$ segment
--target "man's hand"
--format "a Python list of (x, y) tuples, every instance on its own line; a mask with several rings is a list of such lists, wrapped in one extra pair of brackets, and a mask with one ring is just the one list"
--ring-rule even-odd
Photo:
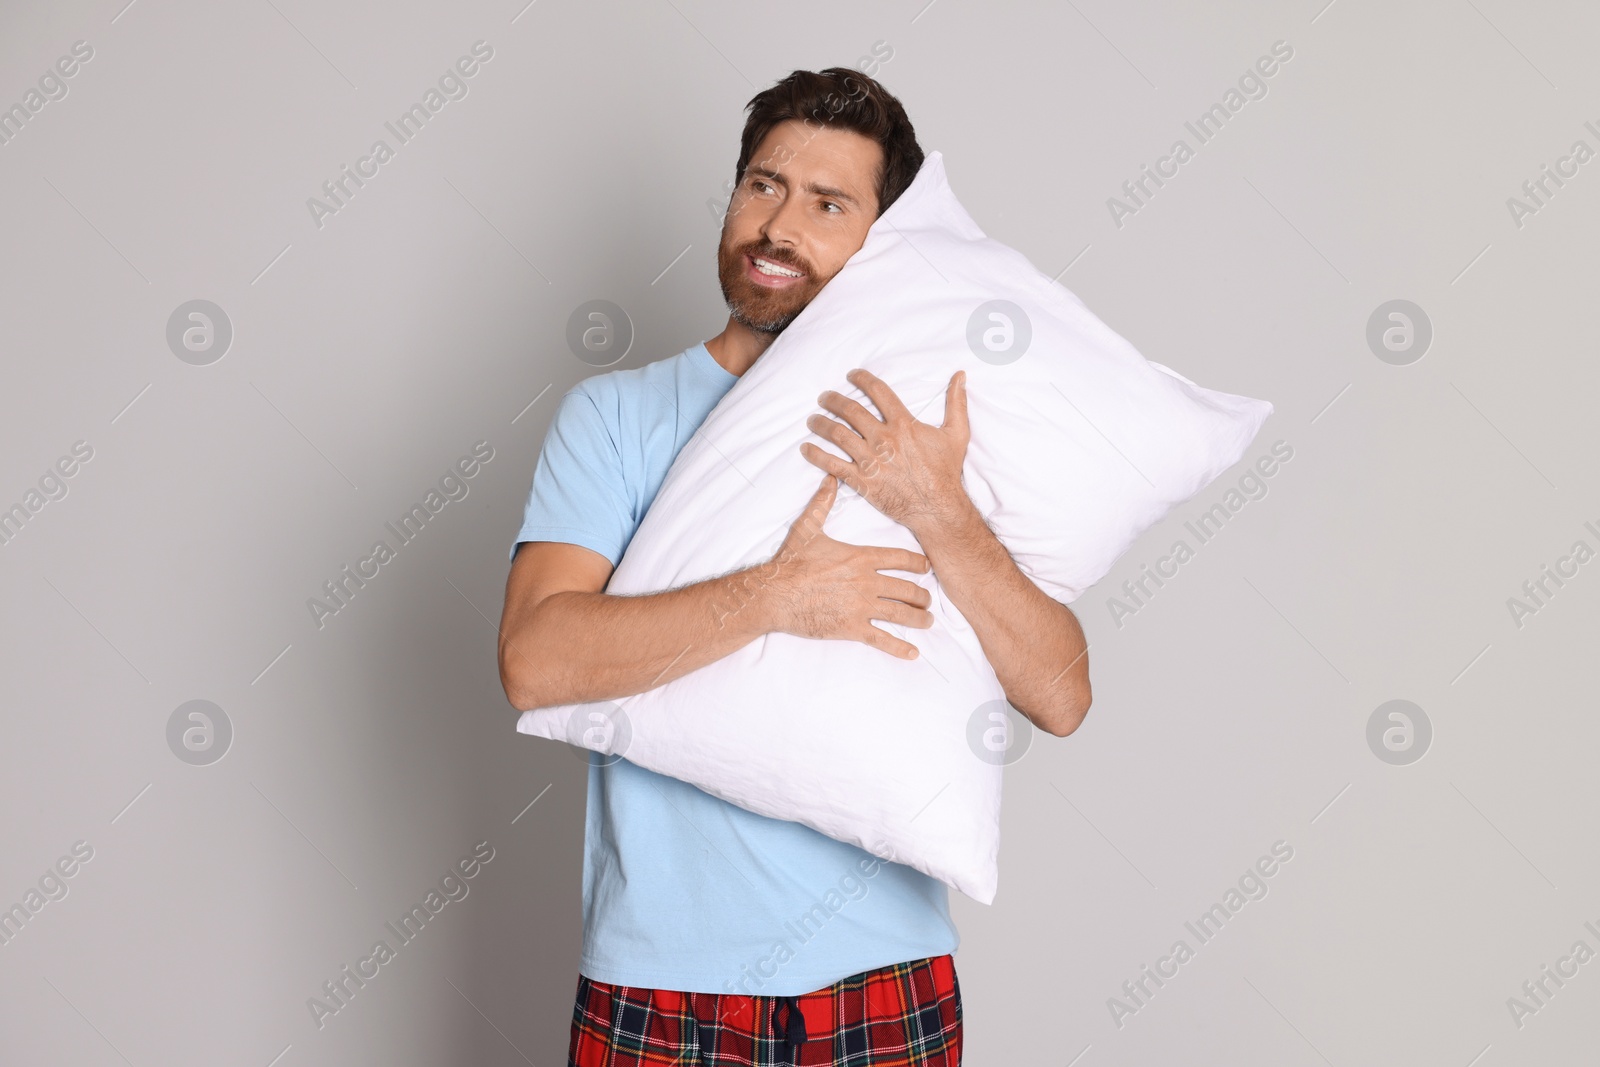
[(761, 610), (765, 620), (763, 628), (810, 638), (857, 640), (902, 659), (916, 659), (918, 649), (871, 623), (875, 619), (917, 628), (932, 627), (931, 593), (913, 582), (879, 573), (883, 570), (899, 570), (922, 574), (931, 568), (926, 556), (906, 549), (853, 545), (829, 538), (822, 529), (836, 499), (838, 478), (826, 476), (772, 559), (748, 572), (750, 582), (760, 589)]
[(819, 405), (843, 419), (843, 423), (815, 414), (806, 419), (809, 430), (837, 445), (851, 458), (846, 462), (808, 441), (799, 446), (809, 462), (842, 480), (880, 512), (916, 533), (928, 523), (938, 523), (967, 500), (960, 478), (970, 437), (964, 371), (955, 372), (947, 387), (943, 424), (937, 427), (917, 420), (885, 382), (859, 367), (846, 374), (847, 379), (864, 391), (884, 417), (880, 420), (859, 403), (829, 389), (818, 397)]
[(884, 382), (858, 368), (847, 375), (886, 416), (880, 421), (861, 405), (829, 390), (818, 402), (849, 425), (818, 415), (808, 417), (807, 428), (839, 446), (851, 460), (842, 460), (808, 441), (799, 446), (808, 461), (845, 481), (880, 512), (911, 530), (938, 577), (942, 592), (971, 625), (1010, 703), (1041, 729), (1062, 737), (1081, 724), (1091, 701), (1086, 642), (1074, 612), (1048, 596), (1021, 571), (985, 521), (961, 484), (962, 470), (970, 438), (964, 371), (958, 371), (947, 386), (944, 423), (937, 427), (918, 421)]

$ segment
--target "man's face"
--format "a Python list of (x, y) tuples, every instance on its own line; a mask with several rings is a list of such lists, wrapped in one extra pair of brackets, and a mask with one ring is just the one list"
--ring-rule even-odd
[(742, 181), (731, 198), (718, 253), (719, 283), (733, 319), (752, 330), (774, 335), (784, 330), (861, 245), (877, 213), (877, 174), (884, 158), (880, 145), (859, 133), (790, 120), (773, 128), (752, 154)]

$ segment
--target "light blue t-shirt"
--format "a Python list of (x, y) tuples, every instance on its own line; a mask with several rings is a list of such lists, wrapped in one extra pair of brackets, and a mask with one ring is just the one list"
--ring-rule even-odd
[[(888, 862), (797, 823), (756, 815), (681, 781), (593, 753), (588, 773), (583, 876), (583, 948), (579, 971), (594, 981), (688, 992), (791, 996), (822, 989), (848, 976), (904, 961), (955, 952), (959, 942), (944, 884), (905, 865)], [(566, 392), (546, 434), (517, 541), (560, 541), (588, 547), (617, 565), (674, 459), (719, 400), (738, 381), (699, 343), (680, 354), (639, 367), (591, 376)]]

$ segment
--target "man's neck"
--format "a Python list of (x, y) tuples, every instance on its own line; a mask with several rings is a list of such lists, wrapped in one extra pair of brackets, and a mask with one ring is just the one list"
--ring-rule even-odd
[(716, 362), (731, 374), (741, 377), (771, 344), (776, 335), (755, 331), (730, 318), (726, 327), (719, 335), (705, 342), (706, 348)]

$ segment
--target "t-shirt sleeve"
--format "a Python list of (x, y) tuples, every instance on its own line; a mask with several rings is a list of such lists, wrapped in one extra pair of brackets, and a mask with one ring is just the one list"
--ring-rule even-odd
[(522, 524), (509, 552), (514, 560), (517, 544), (526, 541), (554, 541), (579, 545), (600, 553), (616, 567), (635, 527), (620, 454), (615, 440), (593, 399), (578, 387), (566, 392), (550, 424), (537, 461)]

